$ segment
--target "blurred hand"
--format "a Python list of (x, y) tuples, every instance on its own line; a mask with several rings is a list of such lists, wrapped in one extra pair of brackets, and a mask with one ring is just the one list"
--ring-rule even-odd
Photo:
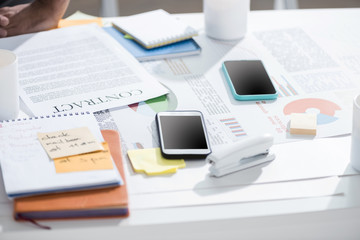
[(64, 14), (67, 7), (69, 3), (69, 0), (36, 0), (32, 3), (28, 4), (23, 4), (17, 5), (13, 7), (8, 7), (0, 8), (0, 37), (4, 37), (36, 32), (47, 30), (57, 27), (59, 21)]
[(6, 7), (0, 8), (0, 37), (5, 37), (8, 35), (7, 30), (7, 28), (10, 22), (9, 18), (13, 17), (15, 15), (21, 11), (29, 5), (30, 4), (21, 4), (11, 7)]
[(0, 15), (0, 37), (5, 37), (7, 35), (7, 31), (3, 28), (5, 27), (9, 24), (9, 20), (6, 16), (2, 15)]

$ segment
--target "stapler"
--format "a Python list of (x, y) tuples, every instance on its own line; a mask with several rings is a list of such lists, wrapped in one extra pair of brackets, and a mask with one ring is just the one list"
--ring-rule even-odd
[(274, 140), (272, 135), (268, 134), (261, 135), (263, 136), (250, 137), (231, 145), (229, 145), (215, 151), (209, 155), (205, 160), (211, 164), (209, 170), (211, 176), (219, 177), (241, 170), (274, 160), (276, 155), (270, 153), (269, 149), (273, 144)]

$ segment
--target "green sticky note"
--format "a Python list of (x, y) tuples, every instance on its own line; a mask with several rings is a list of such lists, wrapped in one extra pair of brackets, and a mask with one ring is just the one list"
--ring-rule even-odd
[(134, 38), (130, 35), (129, 34), (125, 34), (124, 37), (125, 39), (129, 39), (133, 40)]
[(133, 167), (134, 171), (140, 173), (142, 172), (148, 175), (159, 175), (164, 174), (175, 173), (178, 168), (182, 168), (186, 167), (184, 159), (173, 159), (169, 160), (162, 157), (160, 150), (160, 148), (150, 148), (152, 149), (147, 149), (129, 150), (127, 153)]

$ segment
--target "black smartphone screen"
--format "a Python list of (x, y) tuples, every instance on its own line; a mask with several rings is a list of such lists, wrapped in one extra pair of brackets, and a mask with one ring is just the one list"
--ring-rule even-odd
[(265, 68), (260, 60), (242, 60), (240, 61), (228, 61), (224, 62), (225, 67), (228, 74), (236, 92), (239, 95), (254, 95), (271, 94), (275, 94), (276, 90), (273, 85), (267, 73)]
[(164, 149), (208, 149), (204, 130), (200, 116), (160, 116), (160, 123), (162, 131), (162, 136), (164, 144)]

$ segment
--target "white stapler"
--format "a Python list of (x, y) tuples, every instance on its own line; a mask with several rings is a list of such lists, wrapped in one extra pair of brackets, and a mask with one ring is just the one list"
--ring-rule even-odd
[(269, 134), (263, 134), (265, 135), (254, 137), (250, 137), (246, 139), (231, 145), (226, 146), (223, 148), (212, 152), (206, 159), (212, 166), (209, 168), (211, 176), (220, 177), (236, 171), (242, 170), (256, 165), (274, 160), (275, 155), (270, 153), (269, 149), (273, 144), (273, 136)]

